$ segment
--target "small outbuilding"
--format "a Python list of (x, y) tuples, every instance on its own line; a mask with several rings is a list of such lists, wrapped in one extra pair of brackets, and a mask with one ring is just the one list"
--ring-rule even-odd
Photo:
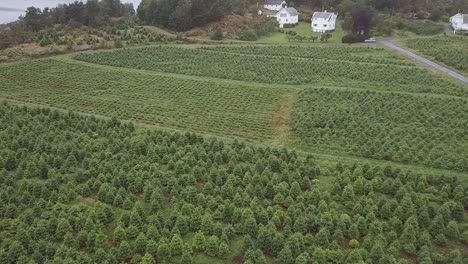
[(331, 12), (323, 11), (325, 12), (314, 12), (313, 17), (312, 15), (311, 22), (312, 32), (322, 32), (322, 33), (335, 30), (336, 28), (336, 22), (338, 14)]
[(450, 22), (452, 27), (454, 31), (454, 33), (463, 32), (468, 32), (468, 14), (466, 14), (458, 13), (450, 18)]

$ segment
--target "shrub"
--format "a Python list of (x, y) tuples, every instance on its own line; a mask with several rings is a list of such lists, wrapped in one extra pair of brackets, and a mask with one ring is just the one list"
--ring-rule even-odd
[(222, 30), (219, 27), (215, 29), (210, 35), (210, 39), (213, 40), (222, 40), (224, 37)]
[(406, 29), (418, 35), (433, 35), (442, 33), (444, 31), (444, 27), (443, 24), (442, 24), (427, 20), (423, 21), (414, 21), (407, 24)]
[(350, 33), (342, 37), (342, 43), (355, 43), (362, 42), (364, 41), (366, 37), (364, 36), (354, 34)]
[(239, 35), (239, 40), (246, 41), (256, 41), (258, 39), (258, 35), (257, 34), (253, 29), (247, 28), (243, 30), (242, 30)]
[(123, 48), (123, 44), (121, 40), (116, 40), (114, 44), (115, 48)]
[(293, 28), (298, 24), (284, 24), (283, 27), (286, 28)]
[(253, 30), (254, 30), (258, 37), (265, 36), (270, 34), (278, 30), (278, 24), (277, 20), (273, 18), (270, 18), (266, 20), (268, 21), (262, 22), (254, 22), (249, 24), (248, 27), (249, 28)]

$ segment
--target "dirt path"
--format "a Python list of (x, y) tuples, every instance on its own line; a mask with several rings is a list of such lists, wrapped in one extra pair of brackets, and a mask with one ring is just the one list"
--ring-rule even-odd
[(468, 78), (436, 63), (435, 63), (416, 54), (403, 48), (396, 45), (392, 42), (389, 40), (378, 40), (377, 44), (385, 46), (390, 48), (396, 50), (406, 56), (421, 62), (429, 65), (439, 70), (440, 71), (445, 73), (463, 82), (468, 83)]
[(289, 94), (283, 94), (280, 98), (279, 106), (274, 118), (273, 130), (274, 137), (273, 144), (277, 145), (281, 145), (286, 146), (291, 139), (293, 129), (292, 125), (290, 121), (290, 117), (294, 109), (294, 94), (287, 93)]

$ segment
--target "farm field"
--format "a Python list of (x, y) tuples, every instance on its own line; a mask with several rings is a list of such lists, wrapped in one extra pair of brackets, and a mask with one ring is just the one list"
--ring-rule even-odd
[(256, 86), (216, 83), (211, 81), (189, 80), (159, 75), (120, 71), (70, 63), (52, 59), (45, 59), (0, 66), (0, 93), (2, 97), (36, 104), (45, 105), (92, 114), (116, 117), (164, 127), (180, 129), (251, 140), (264, 141), (272, 139), (274, 116), (280, 96), (291, 93), (291, 89), (281, 89), (273, 88), (260, 91)]
[(468, 109), (468, 103), (467, 99), (440, 98), (382, 93), (365, 91), (341, 91), (326, 89), (304, 89), (298, 94), (297, 109), (292, 117), (297, 136), (307, 144), (327, 149), (336, 149), (354, 155), (381, 160), (391, 160), (403, 163), (410, 163), (423, 164), (430, 167), (458, 170), (468, 172), (468, 136), (466, 132), (468, 127), (468, 116), (465, 110)]
[(441, 263), (462, 263), (466, 260), (467, 226), (468, 185), (459, 178), (419, 173), (415, 171), (361, 164), (320, 167), (312, 155), (268, 146), (257, 146), (242, 142), (231, 142), (195, 134), (140, 127), (114, 119), (104, 119), (34, 107), (21, 107), (2, 102), (0, 106), (0, 181), (1, 245), (0, 258), (4, 264), (23, 263), (182, 263), (288, 263), (417, 263), (435, 260)]
[[(156, 126), (288, 147), (293, 147), (324, 154), (384, 161), (466, 173), (467, 139), (465, 133), (468, 119), (465, 112), (467, 87), (440, 76), (435, 76), (383, 48), (339, 46), (325, 46), (320, 48), (313, 46), (241, 46), (184, 48), (169, 46), (155, 46), (96, 53), (83, 53), (77, 56), (63, 56), (24, 63), (7, 64), (0, 66), (0, 94), (2, 98), (85, 113), (119, 118)], [(297, 62), (311, 67), (288, 68), (281, 73), (281, 68), (285, 60)], [(341, 77), (332, 77), (337, 74), (336, 65), (347, 65)], [(202, 68), (196, 61), (208, 62)]]
[(224, 47), (220, 46), (216, 47), (202, 47), (203, 50), (223, 52), (224, 53), (228, 53), (254, 55), (282, 57), (314, 59), (333, 60), (352, 62), (357, 62), (381, 64), (386, 64), (406, 66), (415, 66), (410, 62), (400, 57), (388, 52), (385, 52), (383, 48), (365, 47), (323, 46), (317, 46), (292, 45), (287, 47), (287, 51), (283, 48), (259, 46), (238, 46)]
[[(136, 0), (79, 0), (44, 8), (0, 4), (0, 22), (6, 12), (23, 13), (16, 22), (0, 24), (0, 264), (468, 264), (468, 84), (466, 79), (467, 73), (468, 39), (450, 35), (448, 22), (463, 21), (465, 17), (453, 13), (465, 10), (465, 0), (403, 1), (300, 1)], [(300, 23), (292, 28), (279, 29), (278, 22), (296, 21), (294, 9), (276, 11), (268, 4), (297, 8)], [(311, 32), (310, 21), (326, 29), (336, 22), (337, 30), (326, 35)], [(378, 37), (375, 43), (342, 44), (363, 38)], [(325, 10), (339, 13), (339, 22)]]
[[(368, 62), (362, 63), (347, 60), (348, 55), (343, 55), (343, 60), (338, 61), (332, 52), (324, 52), (321, 58), (310, 59), (298, 57), (294, 57), (294, 48), (288, 57), (288, 50), (281, 46), (264, 47), (264, 49), (281, 50), (285, 52), (283, 57), (276, 56), (248, 55), (235, 53), (238, 48), (233, 47), (234, 53), (227, 52), (227, 48), (211, 49), (205, 49), (197, 48), (187, 49), (163, 46), (153, 46), (134, 49), (124, 49), (110, 52), (78, 54), (74, 59), (97, 64), (161, 72), (210, 77), (251, 82), (272, 84), (344, 86), (358, 88), (369, 87), (373, 89), (454, 95), (459, 96), (465, 96), (467, 91), (464, 87), (441, 78), (435, 77), (425, 70), (412, 66), (405, 66), (390, 64), (381, 64), (382, 57), (390, 57), (394, 61), (394, 56), (383, 55), (388, 52), (381, 49), (374, 50), (375, 56), (372, 63), (372, 58), (367, 57)], [(355, 51), (361, 53), (361, 48)], [(322, 47), (325, 51), (330, 48)]]
[(468, 76), (468, 38), (461, 36), (435, 36), (437, 37), (417, 38), (413, 38), (406, 40), (405, 44), (410, 48), (420, 53), (457, 70), (465, 76)]

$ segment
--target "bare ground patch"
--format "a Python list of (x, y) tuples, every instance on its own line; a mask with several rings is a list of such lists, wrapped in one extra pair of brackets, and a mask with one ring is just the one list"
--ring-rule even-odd
[(292, 139), (293, 131), (294, 129), (292, 125), (290, 120), (290, 116), (294, 109), (295, 94), (289, 93), (287, 94), (283, 94), (280, 99), (277, 111), (276, 110), (273, 126), (273, 131), (274, 137), (273, 144), (278, 145), (288, 145)]

